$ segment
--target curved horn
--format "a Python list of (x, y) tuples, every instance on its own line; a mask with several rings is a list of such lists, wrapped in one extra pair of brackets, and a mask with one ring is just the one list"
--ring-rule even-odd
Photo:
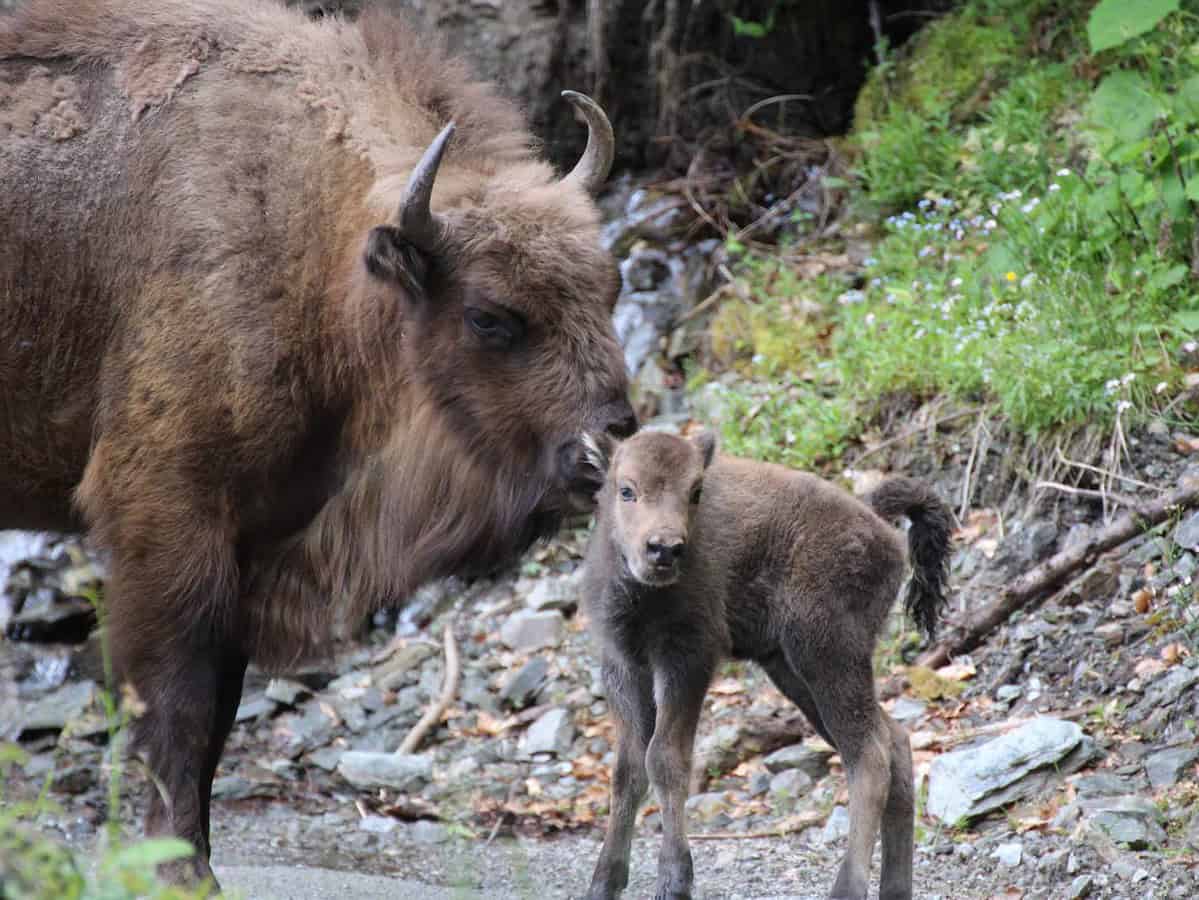
[(610, 121), (599, 104), (586, 95), (566, 89), (561, 95), (575, 106), (585, 117), (589, 131), (587, 144), (582, 156), (565, 180), (577, 183), (590, 193), (595, 194), (604, 183), (611, 169), (615, 150), (615, 139)]
[(441, 242), (446, 226), (430, 210), (430, 199), (433, 186), (443, 154), (455, 130), (455, 123), (451, 122), (439, 133), (426, 150), (412, 172), (401, 199), (398, 215), (400, 231), (405, 238), (417, 247), (428, 252), (434, 251)]

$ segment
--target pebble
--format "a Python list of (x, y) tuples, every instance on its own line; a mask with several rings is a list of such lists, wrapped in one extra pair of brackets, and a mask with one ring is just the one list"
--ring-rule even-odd
[(531, 652), (539, 649), (558, 646), (565, 635), (565, 620), (560, 612), (556, 610), (539, 611), (521, 610), (510, 616), (501, 628), (500, 636), (505, 645), (518, 652)]
[(1069, 886), (1067, 896), (1069, 900), (1081, 900), (1090, 894), (1092, 886), (1092, 877), (1089, 875), (1080, 875), (1073, 879)]
[(1023, 853), (1023, 845), (1019, 842), (1007, 842), (999, 845), (992, 854), (1003, 865), (1010, 868), (1015, 868), (1021, 864)]
[(848, 836), (850, 827), (850, 821), (848, 809), (841, 805), (837, 805), (832, 810), (822, 832), (822, 839), (827, 844)]

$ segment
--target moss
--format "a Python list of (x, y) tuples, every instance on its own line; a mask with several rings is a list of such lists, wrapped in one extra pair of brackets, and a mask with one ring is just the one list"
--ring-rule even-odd
[(928, 701), (959, 696), (964, 691), (964, 684), (942, 677), (927, 667), (919, 666), (913, 666), (908, 668), (905, 674), (911, 686), (911, 691), (917, 698)]
[(854, 130), (859, 133), (870, 132), (879, 127), (890, 112), (896, 110), (927, 118), (935, 118), (954, 113), (964, 106), (984, 83), (1009, 64), (1016, 52), (1015, 38), (1009, 29), (975, 23), (963, 13), (945, 17), (925, 29), (905, 47), (901, 58), (893, 65), (878, 66), (872, 70), (855, 104)]

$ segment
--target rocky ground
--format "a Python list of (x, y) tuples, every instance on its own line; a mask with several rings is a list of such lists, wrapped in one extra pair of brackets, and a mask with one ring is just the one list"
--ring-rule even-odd
[[(380, 874), (485, 897), (581, 897), (605, 822), (613, 732), (577, 592), (585, 523), (580, 522), (501, 579), (430, 586), (396, 618), (380, 615), (363, 640), (322, 664), (274, 680), (253, 668), (214, 791), (215, 868), (274, 864)], [(1015, 616), (975, 652), (935, 672), (913, 664), (920, 647), (898, 615), (877, 656), (881, 698), (912, 734), (920, 790), (916, 895), (925, 898), (1182, 898), (1199, 886), (1199, 609), (1195, 596), (1199, 514), (1191, 509), (1100, 558), (1035, 609)], [(822, 897), (844, 849), (846, 786), (839, 760), (756, 668), (730, 663), (718, 675), (706, 700), (689, 809), (701, 897)], [(89, 848), (108, 815), (109, 736), (101, 701), (102, 655), (90, 602), (105, 573), (103, 563), (74, 541), (0, 532), (0, 742), (15, 742), (29, 757), (3, 777), (3, 801), (31, 799), (46, 785), (55, 808), (39, 816), (36, 827), (76, 847)], [(850, 455), (843, 482), (861, 491), (891, 469), (927, 477), (954, 503), (967, 493), (953, 561), (953, 623), (962, 624), (1022, 572), (1093, 533), (1125, 500), (1149, 498), (1199, 473), (1198, 441), (1158, 423), (1129, 436), (1120, 479), (1092, 480), (1083, 493), (1011, 487), (1011, 456), (1000, 435), (980, 448), (981, 423), (931, 406), (898, 414), (896, 428), (872, 433)], [(607, 239), (622, 257), (626, 288), (616, 319), (643, 410), (669, 429), (698, 413), (657, 351), (693, 341), (700, 320), (683, 315), (708, 293), (714, 246), (689, 247), (670, 235), (677, 206), (635, 193)], [(391, 755), (442, 688), (445, 629), (451, 628), (461, 657), (461, 684), (442, 721), (413, 754)], [(651, 802), (643, 811), (629, 897), (644, 896), (652, 885), (659, 816)], [(146, 787), (137, 777), (125, 782), (122, 812), (130, 822), (145, 804)]]

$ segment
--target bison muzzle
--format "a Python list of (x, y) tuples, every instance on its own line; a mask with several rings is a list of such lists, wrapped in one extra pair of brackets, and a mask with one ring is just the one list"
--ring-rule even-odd
[(561, 179), (538, 156), (517, 110), (395, 18), (370, 10), (355, 24), (330, 19), (314, 22), (269, 0), (32, 0), (0, 23), (0, 514), (0, 527), (89, 531), (112, 555), (106, 626), (117, 670), (146, 706), (134, 726), (134, 744), (158, 788), (147, 814), (148, 832), (183, 836), (200, 850), (181, 877), (208, 876), (210, 786), (238, 705), (248, 660), (274, 671), (329, 650), (332, 626), (399, 601), (430, 578), (493, 571), (591, 501), (596, 484), (580, 460), (585, 436), (635, 431), (622, 358), (610, 324), (620, 275), (599, 241), (599, 215), (592, 197), (611, 167), (613, 139), (606, 116), (588, 97), (567, 93), (591, 129), (588, 146), (574, 170)]

